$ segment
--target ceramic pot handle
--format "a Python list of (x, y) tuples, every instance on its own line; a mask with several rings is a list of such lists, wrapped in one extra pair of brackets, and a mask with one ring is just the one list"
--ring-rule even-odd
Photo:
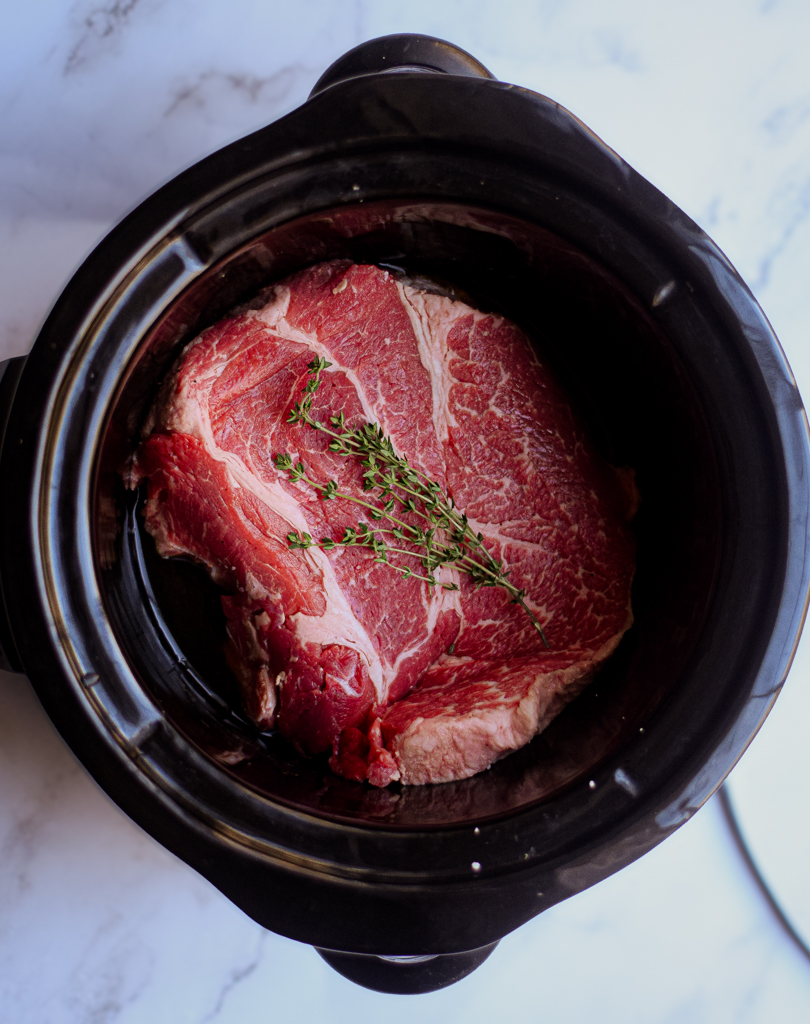
[(482, 964), (498, 945), (497, 941), (486, 946), (466, 952), (428, 956), (382, 956), (340, 952), (314, 947), (323, 959), (340, 974), (357, 984), (370, 989), (391, 994), (422, 994), (452, 985), (469, 974)]
[[(7, 425), (18, 382), (27, 357), (17, 357), (0, 362), (0, 457), (1, 459)], [(0, 668), (7, 671), (22, 672), (22, 665), (16, 647), (8, 620), (4, 590), (0, 579)]]
[(404, 33), (385, 36), (365, 42), (350, 50), (331, 65), (318, 80), (311, 93), (310, 98), (332, 86), (347, 80), (368, 75), (401, 71), (414, 71), (493, 79), (493, 75), (478, 61), (464, 50), (450, 43), (431, 36)]

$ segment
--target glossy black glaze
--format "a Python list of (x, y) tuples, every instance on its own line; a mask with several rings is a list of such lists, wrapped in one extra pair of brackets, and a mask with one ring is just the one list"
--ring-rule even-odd
[[(8, 419), (13, 403), (17, 387), (25, 362), (25, 357), (16, 357), (0, 363), (0, 452), (2, 452)], [(10, 626), (6, 609), (6, 599), (3, 587), (2, 577), (0, 577), (0, 669), (7, 671), (18, 672), (22, 671), (22, 665)]]
[[(689, 818), (728, 774), (775, 700), (799, 637), (807, 595), (808, 444), (804, 411), (779, 345), (747, 288), (707, 235), (569, 113), (536, 93), (489, 80), (401, 71), (336, 81), (292, 114), (201, 162), (165, 186), (122, 222), (89, 257), (55, 306), (24, 369), (10, 413), (0, 469), (4, 505), (0, 522), (0, 578), (16, 592), (8, 617), (23, 664), (52, 719), (96, 779), (138, 823), (268, 928), (331, 950), (392, 955), (451, 953), (484, 947), (546, 908), (632, 862)], [(567, 711), (553, 736), (467, 784), (377, 795), (361, 787), (331, 795), (317, 771), (265, 748), (241, 766), (229, 763), (236, 737), (262, 746), (178, 637), (171, 606), (183, 584), (151, 572), (117, 473), (151, 395), (182, 341), (267, 281), (310, 262), (343, 253), (438, 277), (526, 324), (583, 411), (607, 456), (636, 465), (644, 503), (639, 521), (638, 621), (601, 681)], [(571, 734), (617, 720), (554, 785), (536, 778), (537, 765), (559, 769)], [(357, 234), (330, 227), (339, 217), (358, 217)], [(646, 701), (637, 684), (646, 678), (654, 698)], [(667, 491), (669, 470), (684, 486)]]
[(422, 994), (444, 988), (462, 979), (480, 966), (493, 952), (498, 943), (493, 943), (482, 948), (461, 953), (431, 956), (389, 957), (340, 952), (318, 948), (317, 951), (326, 962), (346, 978), (369, 989), (386, 993), (409, 994)]
[(402, 70), (443, 73), (447, 74), (492, 79), (491, 73), (471, 55), (452, 44), (434, 37), (404, 33), (391, 35), (362, 43), (345, 54), (336, 61), (324, 72), (311, 91), (310, 98), (333, 85), (362, 76)]

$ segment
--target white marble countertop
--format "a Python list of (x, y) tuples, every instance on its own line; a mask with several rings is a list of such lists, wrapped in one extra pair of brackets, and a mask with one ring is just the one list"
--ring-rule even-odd
[[(500, 78), (539, 90), (562, 102), (712, 234), (754, 290), (780, 337), (803, 391), (810, 395), (810, 9), (805, 0), (615, 0), (510, 0), (498, 5), (480, 1), (300, 0), (294, 4), (230, 0), (41, 0), (35, 5), (5, 4), (0, 11), (0, 358), (27, 352), (48, 309), (81, 259), (125, 212), (184, 166), (300, 104), (326, 65), (361, 40), (394, 31), (418, 31), (447, 38), (470, 50)], [(125, 817), (89, 778), (51, 726), (24, 677), (0, 674), (0, 1021), (40, 1024), (250, 1024), (269, 1021), (343, 1022), (383, 1015), (386, 1020), (550, 1022), (616, 1024), (796, 1024), (810, 1020), (810, 966), (780, 929), (740, 861), (714, 799), (662, 846), (622, 872), (548, 912), (508, 937), (478, 972), (450, 989), (422, 997), (383, 996), (354, 987), (330, 970), (311, 949), (265, 932)], [(777, 762), (789, 734), (798, 742), (810, 656), (803, 653), (769, 722), (732, 779), (753, 827), (766, 792), (756, 792), (754, 765)], [(784, 826), (787, 848), (794, 849), (786, 809), (768, 834)], [(789, 770), (797, 779), (808, 759), (795, 751)], [(799, 843), (792, 864), (808, 863)]]

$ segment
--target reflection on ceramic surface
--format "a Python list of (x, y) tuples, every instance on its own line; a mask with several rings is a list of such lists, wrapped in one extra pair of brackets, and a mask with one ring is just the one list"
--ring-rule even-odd
[[(35, 10), (12, 4), (0, 16), (0, 99), (4, 125), (0, 165), (0, 357), (26, 351), (43, 316), (77, 263), (120, 216), (154, 187), (197, 158), (298, 105), (327, 63), (360, 40), (391, 31), (422, 31), (452, 39), (479, 57), (499, 77), (552, 95), (574, 112), (710, 232), (751, 285), (776, 328), (803, 391), (810, 394), (810, 202), (810, 88), (805, 64), (810, 12), (802, 0), (686, 0), (674, 10), (633, 0), (607, 6), (597, 0), (505, 4), (311, 0), (286, 7), (235, 1), (226, 5), (178, 0), (127, 2), (48, 0)], [(99, 792), (57, 738), (24, 679), (3, 675), (0, 732), (0, 842), (3, 846), (0, 1005), (8, 1019), (56, 1024), (173, 1022), (348, 1021), (375, 1011), (395, 1022), (412, 1020), (415, 1008), (428, 1021), (513, 1019), (634, 1024), (802, 1023), (810, 1019), (810, 977), (754, 892), (711, 803), (667, 842), (627, 870), (544, 915), (506, 939), (477, 974), (449, 991), (413, 1000), (377, 996), (348, 986), (306, 948), (262, 932), (206, 883), (147, 838)], [(800, 661), (771, 719), (735, 772), (733, 794), (745, 824), (744, 773), (785, 717), (799, 731)], [(800, 804), (792, 803), (782, 850), (799, 852)], [(786, 742), (775, 742), (759, 764), (784, 758)]]

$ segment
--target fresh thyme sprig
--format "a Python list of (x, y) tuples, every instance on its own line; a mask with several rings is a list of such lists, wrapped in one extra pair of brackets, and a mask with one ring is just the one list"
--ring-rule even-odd
[[(365, 547), (374, 551), (374, 561), (389, 566), (405, 578), (414, 578), (450, 591), (459, 590), (458, 583), (441, 583), (434, 574), (443, 566), (453, 566), (468, 575), (478, 587), (500, 587), (527, 613), (545, 646), (549, 647), (543, 628), (525, 602), (526, 592), (511, 583), (501, 560), (494, 558), (485, 547), (482, 534), (471, 529), (466, 514), (458, 510), (452, 497), (444, 493), (440, 485), (410, 465), (405, 457), (397, 455), (390, 440), (379, 425), (367, 423), (347, 429), (343, 412), (331, 417), (330, 426), (312, 416), (313, 399), (321, 383), (321, 373), (332, 365), (321, 357), (308, 364), (311, 375), (304, 389), (304, 398), (294, 404), (288, 423), (305, 425), (330, 437), (329, 450), (338, 455), (360, 459), (363, 470), (363, 491), (374, 492), (373, 501), (340, 491), (336, 481), (321, 482), (310, 477), (304, 464), (285, 453), (273, 456), (274, 464), (294, 482), (303, 482), (317, 491), (323, 500), (343, 499), (367, 509), (371, 521), (387, 524), (376, 528), (362, 522), (355, 528), (347, 528), (341, 539), (325, 538), (316, 541), (307, 533), (291, 532), (287, 537), (290, 547), (296, 549), (320, 548), (327, 551), (339, 547)], [(391, 557), (416, 559), (424, 572), (389, 561)], [(410, 514), (422, 520), (422, 525), (414, 525), (401, 518)]]

